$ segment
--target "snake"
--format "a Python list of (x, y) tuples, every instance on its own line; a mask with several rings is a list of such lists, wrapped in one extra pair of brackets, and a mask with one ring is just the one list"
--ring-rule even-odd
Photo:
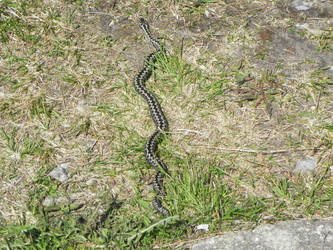
[(156, 153), (161, 135), (168, 131), (169, 127), (168, 121), (163, 111), (159, 102), (152, 92), (146, 89), (146, 84), (155, 68), (154, 64), (156, 63), (158, 54), (162, 54), (166, 52), (160, 41), (154, 38), (150, 30), (149, 23), (143, 18), (139, 18), (139, 25), (143, 33), (155, 49), (155, 51), (151, 53), (145, 58), (142, 69), (137, 73), (134, 79), (134, 87), (137, 93), (143, 97), (147, 104), (150, 112), (151, 117), (155, 125), (155, 130), (152, 135), (148, 139), (144, 148), (144, 153), (147, 163), (156, 170), (156, 173), (153, 180), (153, 189), (156, 194), (152, 202), (153, 207), (160, 213), (166, 216), (170, 215), (169, 210), (161, 203), (166, 193), (163, 184), (163, 179), (165, 174), (169, 174), (166, 164), (160, 159)]

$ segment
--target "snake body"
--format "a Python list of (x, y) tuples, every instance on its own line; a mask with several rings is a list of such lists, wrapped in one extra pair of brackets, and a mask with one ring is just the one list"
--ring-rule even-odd
[(151, 43), (155, 49), (155, 51), (148, 55), (145, 60), (143, 68), (137, 73), (134, 79), (134, 86), (136, 91), (144, 98), (148, 105), (153, 122), (154, 121), (156, 128), (153, 134), (150, 136), (145, 145), (144, 154), (149, 165), (156, 169), (156, 174), (153, 181), (153, 188), (156, 193), (156, 195), (152, 203), (153, 207), (160, 213), (164, 215), (168, 215), (170, 214), (167, 208), (162, 205), (162, 199), (165, 195), (165, 191), (163, 185), (163, 175), (168, 173), (168, 169), (166, 165), (156, 154), (158, 146), (158, 141), (161, 135), (168, 130), (169, 126), (168, 122), (163, 112), (160, 104), (156, 98), (151, 92), (147, 90), (145, 84), (151, 76), (153, 68), (153, 65), (156, 61), (156, 54), (165, 52), (159, 41), (152, 36), (148, 22), (144, 19), (140, 17), (140, 28)]

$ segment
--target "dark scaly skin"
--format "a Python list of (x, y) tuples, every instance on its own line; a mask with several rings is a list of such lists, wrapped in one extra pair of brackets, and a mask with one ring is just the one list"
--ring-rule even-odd
[[(148, 23), (142, 18), (140, 18), (140, 27), (145, 35), (152, 44), (156, 50), (156, 51), (152, 53), (145, 59), (144, 64), (142, 70), (138, 72), (134, 80), (134, 86), (136, 91), (144, 98), (148, 105), (150, 112), (152, 118), (155, 124), (156, 128), (154, 132), (149, 138), (146, 143), (144, 151), (145, 157), (150, 166), (156, 169), (157, 172), (154, 178), (153, 183), (153, 188), (156, 193), (156, 195), (152, 203), (153, 207), (160, 213), (167, 216), (171, 213), (164, 207), (161, 200), (165, 195), (165, 191), (163, 185), (163, 178), (165, 173), (168, 174), (168, 169), (165, 163), (159, 159), (155, 152), (157, 151), (158, 144), (158, 140), (162, 133), (167, 131), (169, 126), (168, 122), (157, 99), (151, 92), (147, 90), (145, 84), (151, 76), (152, 72), (152, 66), (156, 61), (156, 54), (164, 51), (159, 41), (152, 36), (150, 32)], [(162, 173), (161, 171), (162, 169), (164, 173)]]

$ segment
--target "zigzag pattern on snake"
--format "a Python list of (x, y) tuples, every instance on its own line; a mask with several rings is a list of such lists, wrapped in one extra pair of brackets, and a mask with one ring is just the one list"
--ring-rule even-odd
[(146, 143), (144, 151), (145, 157), (150, 166), (156, 169), (157, 172), (153, 181), (153, 188), (156, 193), (156, 195), (152, 203), (154, 208), (160, 213), (164, 215), (170, 215), (168, 209), (163, 206), (161, 200), (165, 195), (165, 191), (163, 185), (163, 181), (164, 173), (168, 173), (168, 169), (165, 163), (160, 160), (156, 154), (159, 139), (162, 133), (166, 132), (169, 126), (166, 118), (158, 101), (154, 95), (146, 89), (145, 84), (151, 76), (153, 68), (153, 65), (156, 61), (156, 54), (165, 52), (158, 40), (153, 37), (150, 31), (148, 22), (144, 19), (140, 17), (140, 28), (156, 50), (145, 59), (143, 68), (135, 75), (134, 84), (135, 90), (144, 98), (148, 105), (151, 116), (155, 124), (156, 128), (155, 132), (150, 136)]

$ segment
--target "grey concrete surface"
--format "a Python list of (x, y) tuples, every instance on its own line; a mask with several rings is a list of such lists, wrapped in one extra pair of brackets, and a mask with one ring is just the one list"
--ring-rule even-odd
[(231, 233), (206, 239), (196, 243), (192, 246), (192, 250), (212, 250), (216, 249), (241, 250), (249, 250), (253, 249), (258, 250), (312, 250), (316, 249), (321, 250), (333, 250), (333, 217), (321, 220), (315, 221), (304, 220), (280, 222), (274, 225), (262, 225), (251, 231), (246, 231)]

